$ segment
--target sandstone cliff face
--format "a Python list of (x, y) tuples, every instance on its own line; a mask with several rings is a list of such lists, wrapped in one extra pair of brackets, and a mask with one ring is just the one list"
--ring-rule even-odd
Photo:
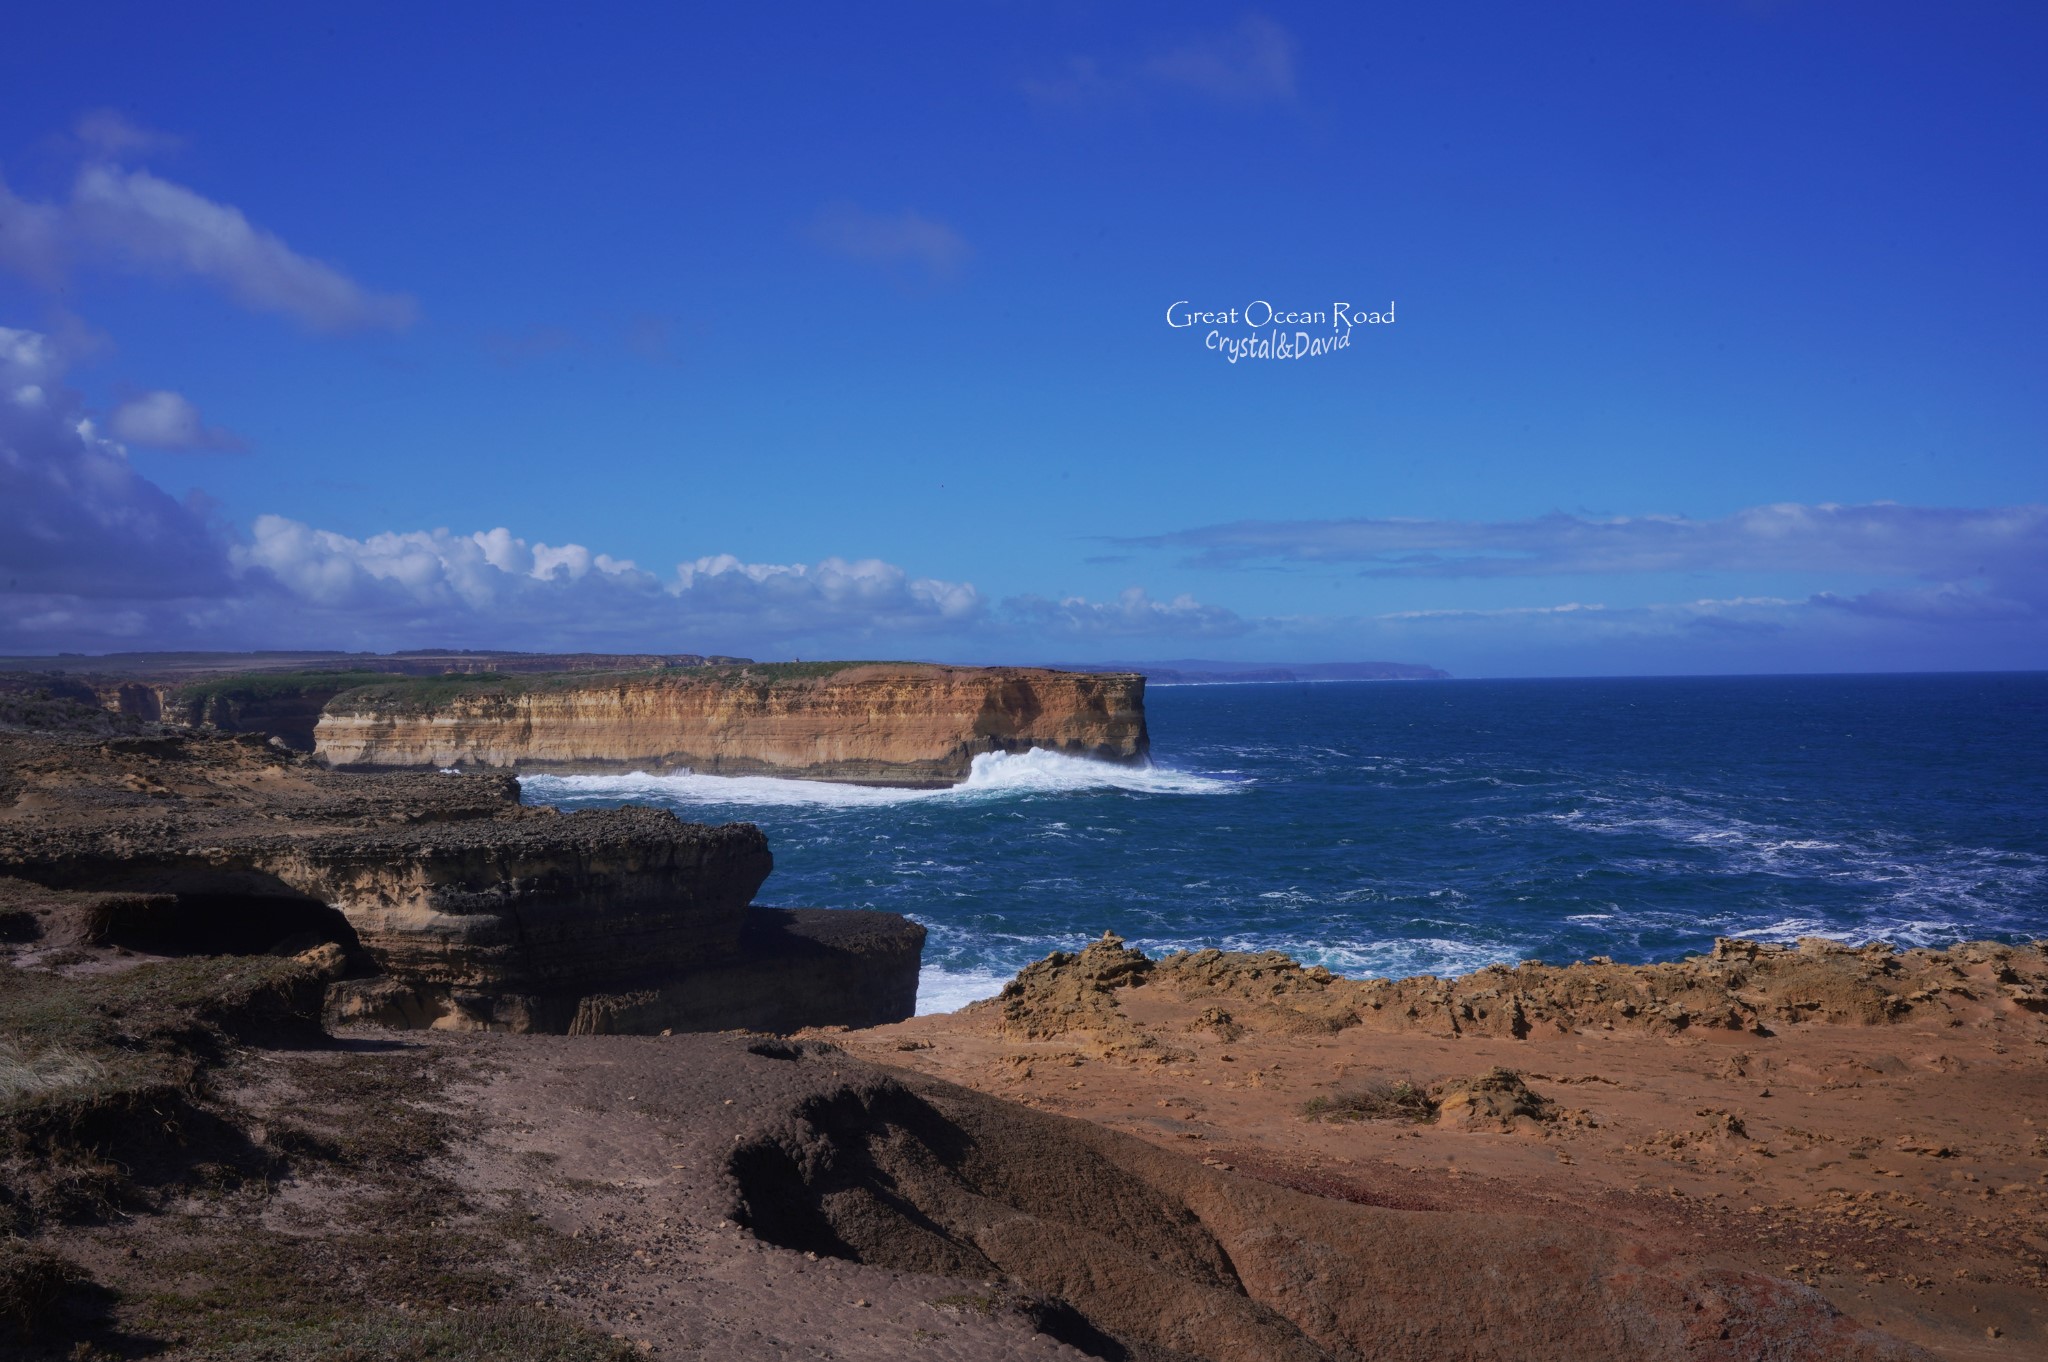
[(1040, 748), (1116, 762), (1142, 762), (1148, 751), (1141, 676), (1062, 673), (1044, 670), (861, 665), (812, 676), (779, 675), (769, 669), (532, 684), (485, 681), (468, 688), (374, 687), (342, 694), (329, 703), (315, 730), (317, 755), (336, 768), (486, 768), (534, 773), (630, 771), (756, 774), (912, 787), (945, 786), (965, 779), (975, 755)]
[(337, 967), (358, 976), (337, 984), (331, 1004), (340, 1017), (455, 1029), (554, 1031), (865, 1023), (909, 1015), (924, 929), (892, 914), (770, 910), (751, 906), (773, 863), (764, 835), (750, 823), (707, 827), (646, 807), (565, 813), (521, 805), (517, 781), (505, 775), (334, 774), (253, 734), (231, 738), (172, 732), (112, 738), (0, 735), (0, 928), (154, 953), (260, 953), (327, 942)]

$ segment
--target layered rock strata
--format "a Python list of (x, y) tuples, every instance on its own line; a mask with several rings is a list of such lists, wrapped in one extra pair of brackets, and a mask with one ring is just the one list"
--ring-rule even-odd
[[(156, 953), (249, 953), (330, 942), (338, 966), (360, 976), (337, 983), (331, 1002), (336, 1015), (418, 1026), (533, 1031), (719, 1028), (762, 1023), (863, 1024), (910, 1014), (924, 930), (894, 915), (756, 909), (749, 905), (773, 865), (764, 835), (748, 823), (707, 828), (643, 807), (562, 814), (523, 806), (510, 776), (338, 775), (263, 740), (165, 732), (125, 737), (0, 734), (0, 873), (19, 882), (8, 898), (10, 929)], [(34, 890), (91, 891), (65, 914), (51, 898), (37, 917)], [(755, 991), (787, 986), (795, 1001), (764, 1001)]]
[(621, 677), (477, 678), (370, 686), (342, 693), (328, 702), (315, 731), (317, 755), (339, 769), (487, 769), (523, 772), (615, 772), (755, 774), (912, 787), (950, 786), (966, 778), (976, 755), (1037, 749), (1131, 764), (1148, 756), (1142, 676), (862, 663), (843, 667), (755, 667)]

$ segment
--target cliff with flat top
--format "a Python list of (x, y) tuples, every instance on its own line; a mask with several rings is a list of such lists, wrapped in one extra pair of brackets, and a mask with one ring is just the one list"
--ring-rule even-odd
[(510, 775), (340, 774), (259, 734), (223, 735), (138, 724), (124, 731), (34, 732), (0, 722), (0, 942), (28, 943), (34, 959), (97, 960), (107, 969), (155, 956), (302, 954), (326, 972), (329, 1017), (418, 1028), (566, 1033), (864, 1025), (911, 1015), (925, 929), (893, 913), (757, 905), (753, 899), (774, 866), (765, 835), (750, 823), (704, 826), (643, 806), (565, 813), (524, 804)]
[(534, 677), (464, 676), (397, 681), (345, 691), (327, 702), (314, 731), (316, 754), (336, 769), (488, 769), (530, 773), (618, 772), (748, 774), (914, 787), (946, 786), (964, 780), (976, 755), (1038, 748), (1114, 762), (1142, 762), (1148, 751), (1141, 676), (1091, 675), (1026, 668), (968, 668), (913, 664), (788, 664), (627, 675)]

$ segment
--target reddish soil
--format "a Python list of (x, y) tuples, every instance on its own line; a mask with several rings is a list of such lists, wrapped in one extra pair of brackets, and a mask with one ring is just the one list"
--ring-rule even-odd
[[(1634, 1015), (1661, 1018), (1667, 993), (1684, 991), (1695, 1015), (1714, 1015), (1702, 1001), (1728, 971), (1715, 961), (1641, 971), (1603, 964), (1500, 973), (1487, 998), (1519, 994), (1540, 1023), (1488, 1035), (1458, 1008), (1366, 1007), (1359, 999), (1436, 996), (1442, 980), (1356, 986), (1265, 957), (1192, 956), (1137, 968), (1112, 941), (1012, 985), (1008, 996), (957, 1013), (831, 1037), (848, 1050), (1037, 1108), (1082, 1118), (1247, 1177), (1364, 1205), (1528, 1216), (1608, 1231), (1702, 1269), (1736, 1268), (1809, 1283), (1852, 1318), (1953, 1359), (2048, 1357), (2048, 1016), (2039, 1011), (2042, 949), (1968, 946), (1949, 954), (1845, 952), (1820, 944), (1745, 964), (1727, 990), (1745, 1027), (1617, 1023), (1608, 985), (1649, 983), (1655, 1005)], [(1541, 1102), (1537, 1115), (1498, 1115), (1453, 1101), (1441, 1120), (1312, 1118), (1308, 1105), (1406, 1082), (1416, 1091), (1499, 1067), (1517, 1071)], [(1857, 988), (1900, 1003), (1858, 1009)], [(1837, 1021), (1790, 1022), (1784, 1016), (1833, 1014)]]

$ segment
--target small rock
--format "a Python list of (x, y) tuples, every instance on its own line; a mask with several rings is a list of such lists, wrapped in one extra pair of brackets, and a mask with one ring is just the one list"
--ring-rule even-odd
[(1553, 1115), (1550, 1102), (1528, 1088), (1518, 1072), (1496, 1068), (1474, 1077), (1448, 1080), (1433, 1087), (1430, 1094), (1438, 1101), (1437, 1125), (1470, 1128), (1510, 1128), (1517, 1117), (1546, 1121)]

